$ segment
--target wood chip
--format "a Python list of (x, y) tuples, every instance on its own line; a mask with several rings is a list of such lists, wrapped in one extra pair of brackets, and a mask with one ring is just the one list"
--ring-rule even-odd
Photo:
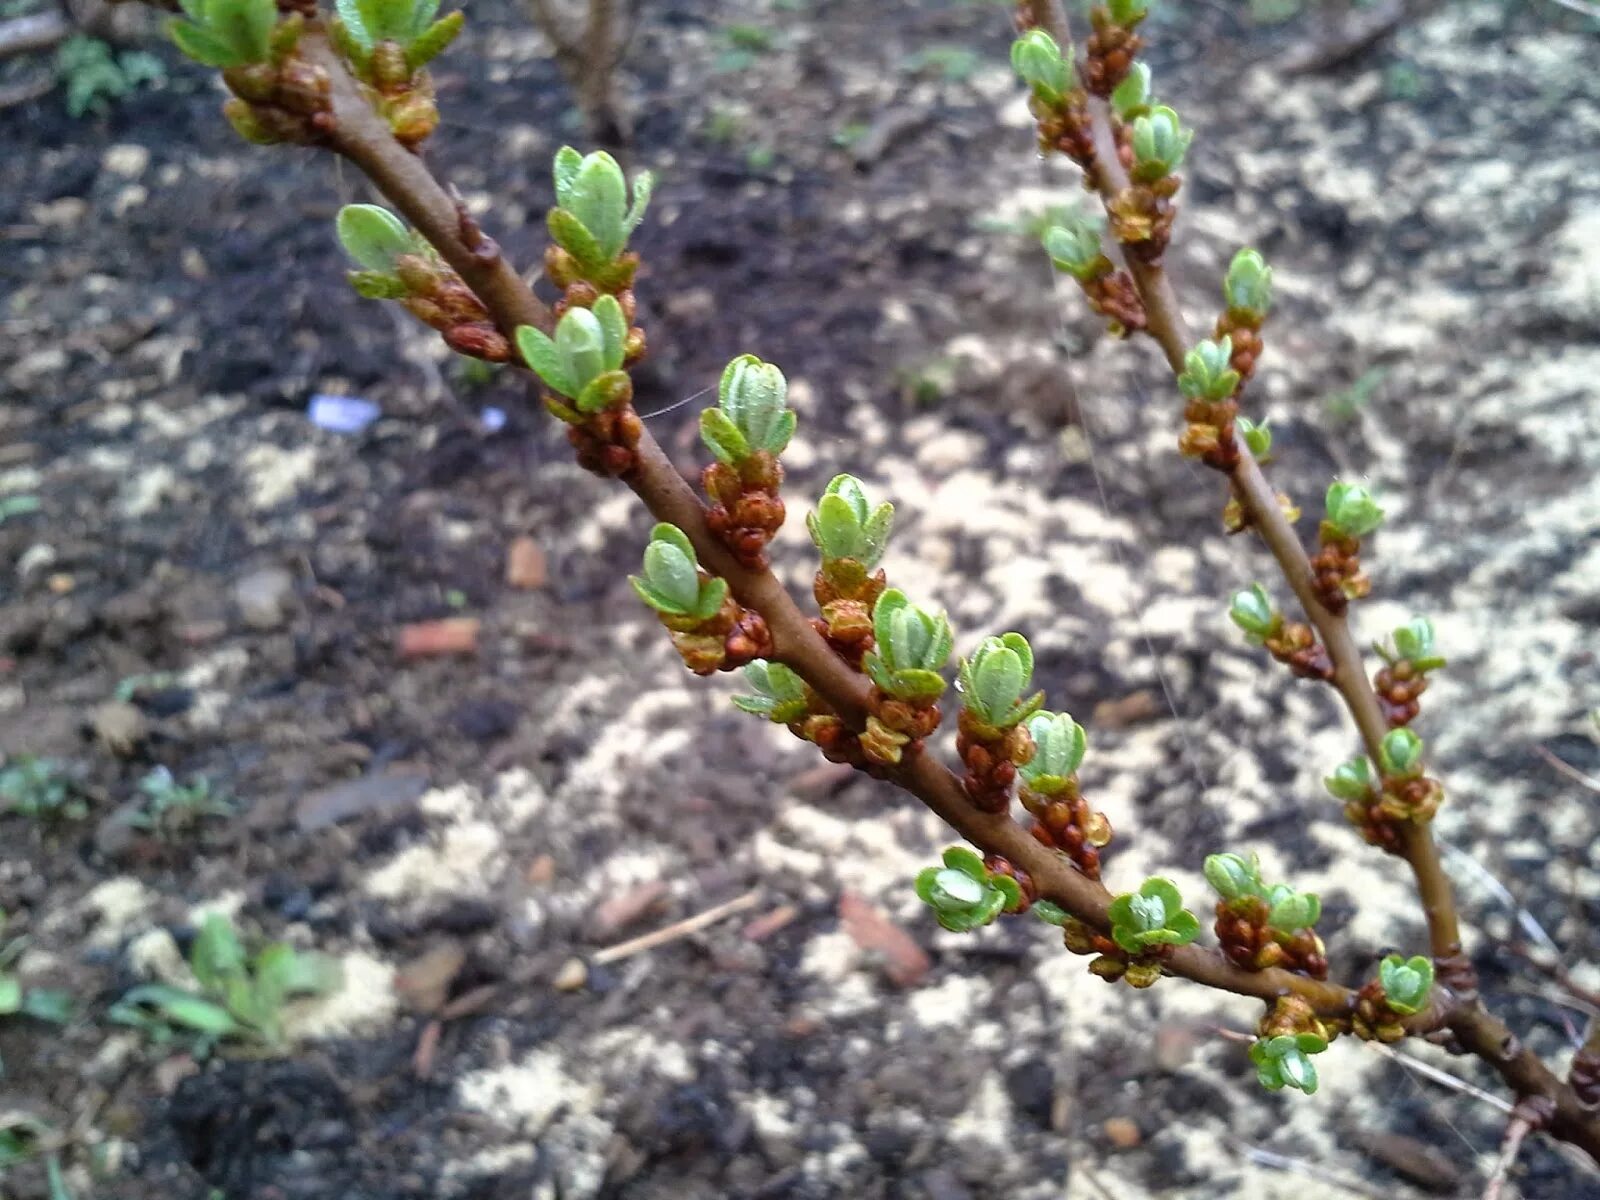
[(476, 654), (481, 623), (477, 618), (459, 617), (411, 624), (401, 628), (397, 640), (398, 653), (403, 660), (459, 655)]
[(521, 590), (538, 590), (544, 588), (548, 581), (548, 567), (546, 554), (531, 536), (523, 535), (513, 539), (508, 549), (506, 568), (506, 581), (508, 586)]
[(1107, 1139), (1118, 1149), (1127, 1150), (1137, 1147), (1142, 1142), (1142, 1134), (1137, 1124), (1131, 1119), (1124, 1117), (1112, 1117), (1103, 1122), (1102, 1130)]
[(858, 894), (848, 891), (840, 897), (839, 913), (845, 930), (862, 949), (881, 958), (885, 975), (896, 986), (906, 988), (915, 986), (923, 980), (931, 966), (929, 956), (912, 936)]
[(466, 951), (459, 943), (452, 941), (434, 946), (405, 964), (397, 973), (394, 984), (395, 989), (415, 1011), (430, 1014), (438, 1012), (445, 1003), (452, 983), (466, 962)]
[(773, 935), (793, 922), (799, 911), (796, 906), (785, 904), (747, 923), (742, 932), (744, 938), (753, 942), (760, 942)]

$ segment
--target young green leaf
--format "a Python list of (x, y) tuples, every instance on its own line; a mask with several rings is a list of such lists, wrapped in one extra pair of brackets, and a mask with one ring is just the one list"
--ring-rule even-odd
[(1086, 733), (1068, 713), (1039, 712), (1028, 719), (1027, 725), (1035, 745), (1035, 753), (1030, 761), (1019, 766), (1018, 770), (1025, 784), (1033, 791), (1043, 795), (1055, 795), (1066, 789), (1074, 778), (1086, 752)]
[(415, 252), (416, 246), (412, 233), (401, 219), (384, 207), (370, 204), (350, 204), (340, 209), (336, 221), (336, 233), (341, 246), (352, 260), (368, 271), (390, 273), (394, 271), (397, 258)]
[(1406, 960), (1396, 953), (1385, 957), (1379, 964), (1379, 979), (1387, 1006), (1401, 1016), (1411, 1016), (1426, 1006), (1435, 976), (1434, 964), (1426, 957), (1416, 956)]
[(869, 571), (876, 568), (886, 547), (893, 526), (894, 508), (888, 501), (871, 508), (861, 483), (851, 476), (841, 474), (830, 481), (815, 511), (807, 516), (807, 527), (824, 560), (854, 559)]

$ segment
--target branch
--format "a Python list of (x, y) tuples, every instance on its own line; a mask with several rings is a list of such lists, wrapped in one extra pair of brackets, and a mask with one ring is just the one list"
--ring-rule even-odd
[[(523, 323), (549, 330), (552, 314), (521, 277), (498, 253), (490, 258), (467, 247), (454, 201), (418, 158), (401, 146), (373, 113), (320, 32), (312, 30), (302, 39), (302, 52), (331, 75), (333, 115), (329, 146), (355, 164), (461, 275), (509, 338)], [(771, 570), (744, 568), (707, 526), (701, 502), (646, 429), (637, 445), (637, 468), (623, 479), (657, 519), (683, 529), (708, 572), (726, 579), (736, 600), (764, 617), (773, 639), (772, 657), (795, 670), (853, 730), (864, 729), (871, 684), (834, 653)], [(931, 756), (920, 753), (884, 773), (887, 779), (909, 792), (984, 852), (1002, 856), (1030, 874), (1042, 895), (1096, 928), (1107, 929), (1110, 892), (1082, 875), (1055, 851), (1040, 844), (1009, 815), (981, 813), (968, 799), (957, 776)], [(1286, 994), (1298, 995), (1324, 1016), (1341, 1017), (1352, 1011), (1355, 998), (1350, 989), (1276, 969), (1253, 972), (1236, 967), (1218, 951), (1193, 945), (1178, 948), (1164, 964), (1169, 972), (1218, 989), (1271, 1002)], [(1436, 1025), (1442, 1014), (1424, 1014)]]
[[(1335, 667), (1334, 684), (1355, 723), (1369, 755), (1376, 763), (1387, 725), (1345, 616), (1328, 610), (1317, 597), (1309, 558), (1260, 466), (1249, 452), (1242, 449), (1230, 477), (1235, 492), (1321, 638)], [(1505, 1025), (1481, 1006), (1475, 990), (1469, 987), (1450, 995), (1442, 1019), (1465, 1049), (1490, 1064), (1519, 1097), (1542, 1096), (1553, 1100), (1552, 1132), (1580, 1146), (1600, 1163), (1600, 1119), (1531, 1051), (1525, 1048)], [(1430, 826), (1408, 823), (1401, 849), (1414, 874), (1429, 930), (1433, 957), (1443, 965), (1459, 961), (1462, 951), (1454, 899)], [(1126, 262), (1144, 305), (1149, 335), (1157, 342), (1175, 374), (1183, 372), (1186, 352), (1195, 344), (1171, 281), (1159, 263), (1149, 265), (1130, 255)], [(1092, 95), (1088, 100), (1094, 149), (1093, 184), (1107, 206), (1130, 183), (1116, 146), (1109, 105)], [(1024, 0), (1029, 18), (1065, 48), (1072, 45), (1071, 32), (1056, 0)], [(1451, 983), (1448, 971), (1440, 982)]]

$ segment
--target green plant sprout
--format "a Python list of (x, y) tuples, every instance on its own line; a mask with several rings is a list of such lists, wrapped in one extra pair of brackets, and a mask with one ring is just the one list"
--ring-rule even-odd
[(143, 984), (132, 989), (108, 1012), (109, 1020), (135, 1028), (158, 1045), (185, 1044), (196, 1058), (206, 1058), (221, 1045), (233, 1043), (279, 1054), (288, 1048), (286, 1008), (293, 999), (336, 991), (342, 981), (338, 963), (320, 954), (297, 951), (285, 943), (271, 943), (251, 954), (227, 918), (214, 913), (207, 916), (195, 938), (188, 961), (198, 988), (192, 991), (166, 984)]

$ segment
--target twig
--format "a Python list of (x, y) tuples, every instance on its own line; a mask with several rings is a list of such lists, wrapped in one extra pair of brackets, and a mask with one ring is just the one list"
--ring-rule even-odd
[(621, 960), (699, 931), (729, 916), (753, 907), (759, 902), (761, 895), (760, 889), (753, 889), (742, 895), (665, 927), (603, 949), (593, 956), (592, 961), (601, 965)]
[(1511, 1168), (1519, 1154), (1523, 1143), (1529, 1134), (1544, 1127), (1550, 1116), (1550, 1102), (1541, 1097), (1524, 1097), (1518, 1103), (1507, 1126), (1501, 1145), (1498, 1158), (1483, 1193), (1483, 1200), (1500, 1200)]
[(1371, 1050), (1400, 1064), (1408, 1071), (1413, 1071), (1447, 1088), (1472, 1097), (1504, 1113), (1511, 1113), (1514, 1105), (1500, 1097), (1492, 1094), (1451, 1073), (1383, 1043), (1374, 1041), (1365, 1043)]
[(1550, 2), (1575, 13), (1585, 16), (1592, 20), (1600, 21), (1600, 5), (1596, 5), (1589, 0), (1550, 0)]
[(1319, 1180), (1349, 1193), (1375, 1200), (1388, 1200), (1388, 1194), (1374, 1190), (1364, 1182), (1354, 1177), (1331, 1171), (1321, 1165), (1296, 1158), (1240, 1141), (1234, 1141), (1235, 1149), (1248, 1160), (1258, 1165)]
[(1532, 748), (1534, 753), (1565, 777), (1594, 792), (1600, 793), (1600, 780), (1580, 771), (1564, 761), (1543, 745), (1536, 745)]

